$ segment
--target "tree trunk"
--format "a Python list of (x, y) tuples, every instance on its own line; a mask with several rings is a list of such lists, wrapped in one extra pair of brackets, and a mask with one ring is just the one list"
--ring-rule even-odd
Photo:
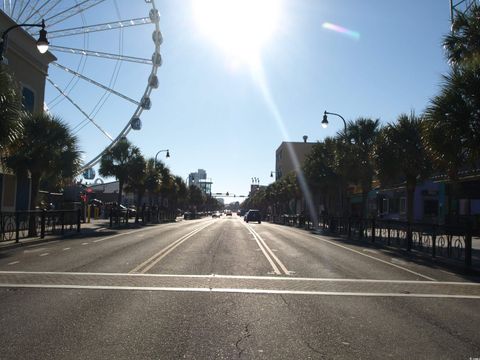
[[(39, 188), (40, 176), (39, 176), (35, 174), (31, 174), (31, 188), (30, 205), (30, 209), (31, 211), (35, 211), (38, 195)], [(31, 213), (29, 217), (29, 224), (28, 237), (32, 237), (37, 235), (36, 228), (36, 218), (35, 214)]]
[(120, 205), (122, 200), (122, 195), (124, 182), (123, 180), (119, 179), (119, 185), (118, 200), (117, 198), (118, 205)]
[(407, 222), (412, 223), (414, 219), (414, 198), (415, 192), (416, 182), (408, 181), (407, 179), (406, 189), (407, 187)]

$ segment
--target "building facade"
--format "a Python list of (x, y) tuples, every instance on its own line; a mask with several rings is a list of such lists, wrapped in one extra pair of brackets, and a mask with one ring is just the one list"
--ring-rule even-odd
[(307, 155), (311, 152), (312, 148), (316, 143), (311, 142), (307, 142), (305, 137), (305, 142), (282, 142), (276, 151), (275, 156), (275, 179), (278, 180), (285, 176), (289, 173), (293, 171), (298, 173), (301, 169)]
[(209, 195), (211, 196), (212, 192), (212, 180), (207, 178), (207, 172), (203, 169), (199, 169), (197, 170), (199, 171), (190, 173), (188, 179), (188, 186), (196, 186), (201, 189), (204, 194)]
[[(48, 71), (48, 65), (57, 59), (51, 53), (39, 54), (36, 44), (36, 39), (32, 38), (25, 30), (20, 27), (12, 30), (8, 33), (8, 41), (4, 45), (3, 64), (0, 64), (4, 69), (12, 74), (19, 85), (19, 89), (22, 93), (22, 102), (25, 109), (33, 113), (43, 111), (44, 105), (45, 84)], [(30, 200), (30, 181), (28, 178), (20, 179), (0, 167), (0, 211), (7, 211), (24, 210), (28, 209)], [(4, 12), (0, 11), (0, 32), (3, 33), (7, 29), (17, 24), (7, 16)]]

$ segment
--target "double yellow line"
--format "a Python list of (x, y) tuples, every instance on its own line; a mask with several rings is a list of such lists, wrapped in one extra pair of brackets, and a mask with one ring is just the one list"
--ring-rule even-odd
[(164, 248), (142, 263), (128, 273), (136, 273), (143, 274), (150, 270), (154, 266), (177, 247), (190, 238), (207, 227), (213, 224), (215, 222), (209, 222), (208, 224), (195, 229), (187, 234), (178, 239)]
[(255, 239), (262, 252), (272, 267), (274, 273), (278, 275), (282, 275), (282, 270), (284, 275), (291, 275), (290, 271), (286, 267), (278, 258), (268, 246), (263, 239), (251, 226), (246, 224), (242, 222), (252, 235)]

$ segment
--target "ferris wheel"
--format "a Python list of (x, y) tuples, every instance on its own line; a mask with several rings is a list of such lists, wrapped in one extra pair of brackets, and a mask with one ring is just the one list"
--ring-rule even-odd
[[(152, 106), (150, 97), (152, 90), (158, 88), (157, 70), (162, 63), (160, 48), (163, 40), (159, 25), (160, 16), (153, 0), (4, 0), (0, 4), (1, 10), (17, 24), (45, 22), (45, 29), (48, 33), (49, 51), (58, 59), (50, 64), (45, 89), (45, 110), (56, 113), (67, 122), (73, 132), (79, 139), (81, 150), (88, 154), (79, 172), (86, 178), (92, 179), (94, 175), (93, 167), (101, 160), (101, 156), (132, 130), (141, 130), (141, 114)], [(35, 38), (39, 30), (31, 26), (23, 28)]]

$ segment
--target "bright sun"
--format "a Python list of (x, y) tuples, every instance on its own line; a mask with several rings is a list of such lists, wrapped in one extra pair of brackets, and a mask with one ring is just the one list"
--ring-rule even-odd
[(280, 0), (193, 0), (193, 8), (196, 21), (204, 35), (217, 44), (233, 61), (250, 62), (257, 60), (264, 45), (270, 38), (278, 28), (280, 20)]

